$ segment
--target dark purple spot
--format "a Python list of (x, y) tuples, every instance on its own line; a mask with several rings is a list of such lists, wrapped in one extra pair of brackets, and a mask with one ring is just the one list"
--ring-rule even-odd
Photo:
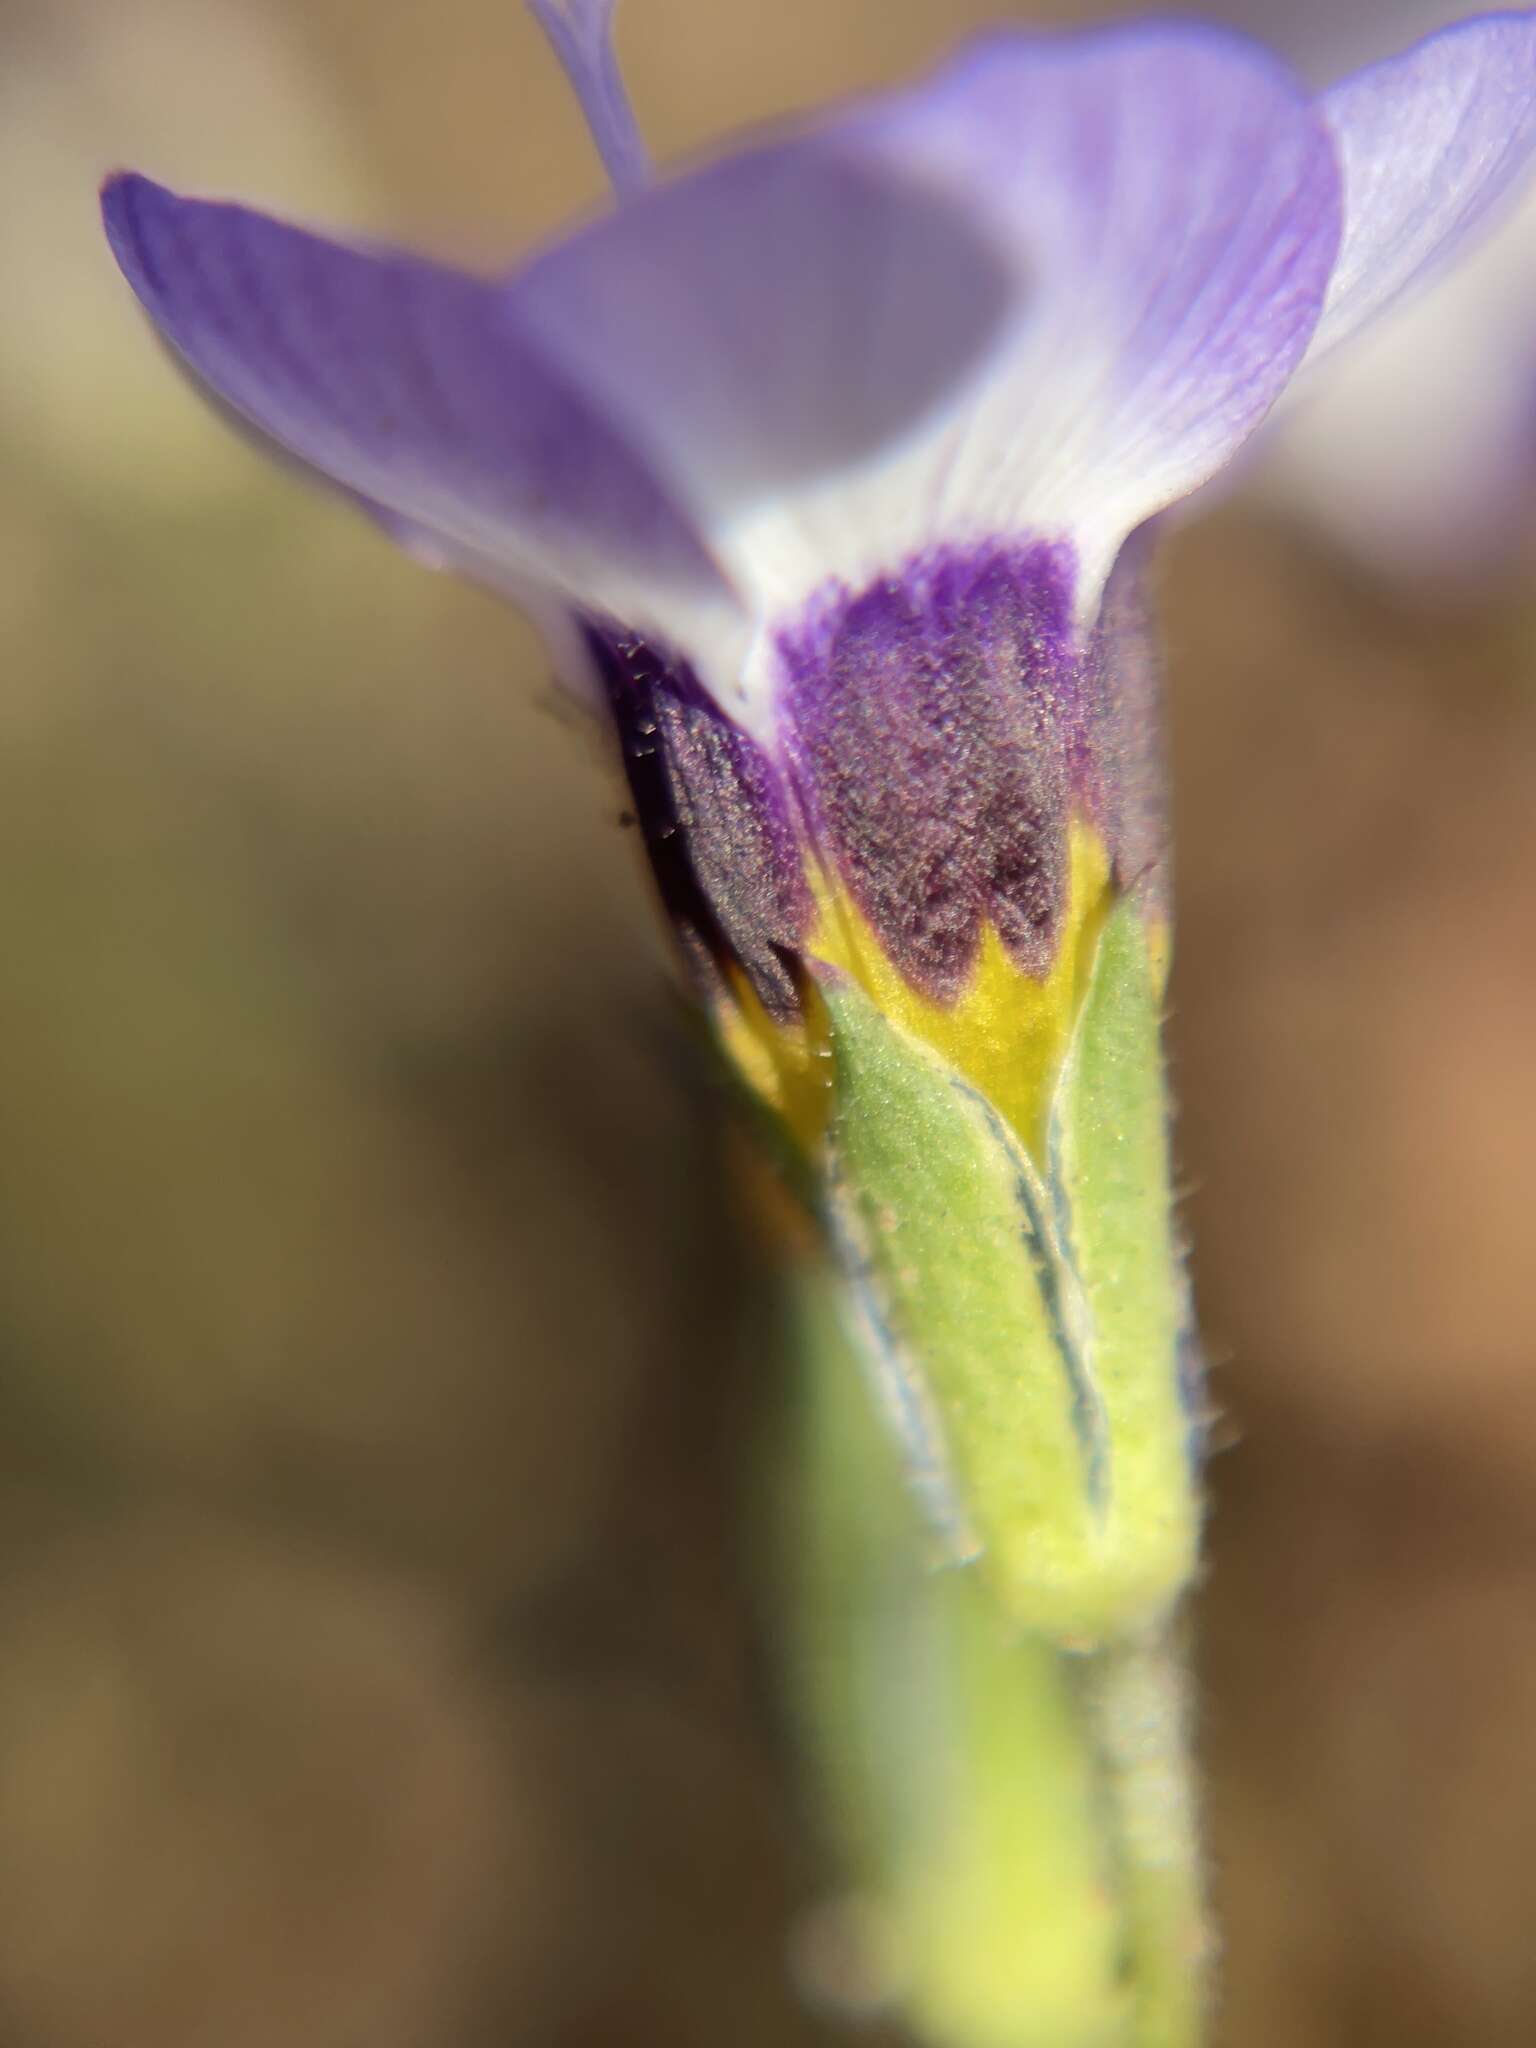
[(1065, 543), (933, 552), (858, 594), (830, 592), (779, 645), (786, 678), (782, 707), (789, 757), (813, 831), (891, 956), (912, 983), (940, 1001), (961, 994), (989, 919), (1020, 966), (1043, 977), (1054, 958), (1068, 883), (1068, 827), (1075, 806), (1100, 816), (1098, 729), (1105, 682), (1103, 661), (1085, 654), (1072, 617), (1076, 562)]
[(618, 637), (588, 623), (586, 635), (610, 702), (634, 809), (663, 903), (694, 966), (707, 974), (733, 964), (742, 970), (772, 1015), (794, 1015), (799, 1003), (790, 967), (810, 923), (810, 902), (782, 775), (763, 749), (726, 718), (685, 663), (665, 657), (642, 641)]

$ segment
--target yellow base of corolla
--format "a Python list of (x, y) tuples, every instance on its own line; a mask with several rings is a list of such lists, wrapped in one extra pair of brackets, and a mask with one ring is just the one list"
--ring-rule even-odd
[[(1108, 850), (1094, 830), (1079, 822), (1072, 828), (1068, 899), (1054, 962), (1045, 976), (1033, 975), (1011, 958), (993, 926), (987, 925), (968, 985), (956, 1002), (946, 1005), (913, 988), (884, 950), (872, 927), (845, 890), (821, 872), (811, 878), (819, 914), (805, 946), (808, 956), (848, 975), (890, 1021), (926, 1045), (974, 1086), (1010, 1126), (1027, 1151), (1038, 1154), (1049, 1105), (1112, 895)], [(743, 979), (736, 982), (734, 1003), (719, 1020), (726, 1051), (753, 1092), (780, 1118), (806, 1153), (813, 1153), (825, 1129), (831, 1086), (826, 1035), (815, 1022), (784, 1024), (771, 1018)]]

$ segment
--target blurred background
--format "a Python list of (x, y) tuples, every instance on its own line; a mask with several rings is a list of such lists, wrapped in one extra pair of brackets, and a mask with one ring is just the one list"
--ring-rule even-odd
[[(771, 1644), (746, 1516), (756, 1423), (777, 1372), (769, 1298), (723, 1190), (728, 1169), (601, 751), (554, 703), (530, 633), (489, 599), (413, 568), (353, 516), (262, 466), (182, 392), (99, 243), (94, 186), (117, 163), (484, 264), (503, 261), (599, 192), (598, 170), (552, 61), (510, 0), (0, 0), (0, 2040), (12, 2048), (797, 2048), (843, 2037), (789, 1985), (789, 1931), (819, 1885), (773, 1706)], [(1171, 1035), (1195, 1279), (1223, 1417), (1200, 1631), (1226, 2040), (1246, 2048), (1529, 2043), (1536, 2035), (1536, 1260), (1536, 612), (1523, 467), (1474, 548), (1463, 500), (1418, 493), (1448, 524), (1394, 558), (1368, 436), (1339, 471), (1327, 484), (1294, 441), (1167, 550), (1165, 584), (1181, 913)], [(999, 8), (965, 0), (630, 0), (620, 39), (642, 118), (659, 152), (920, 67)], [(1484, 273), (1530, 324), (1440, 321), (1429, 353), (1468, 392), (1506, 376), (1536, 424), (1536, 270), (1517, 223)], [(1418, 451), (1448, 418), (1408, 380), (1384, 446)], [(1328, 11), (1287, 8), (1268, 27), (1326, 73)], [(1422, 25), (1412, 8), (1347, 10), (1386, 49)]]

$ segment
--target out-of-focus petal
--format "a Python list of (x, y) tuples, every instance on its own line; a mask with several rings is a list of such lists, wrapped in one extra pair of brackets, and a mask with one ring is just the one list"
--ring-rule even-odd
[(682, 613), (730, 609), (722, 583), (696, 531), (651, 471), (593, 403), (515, 325), (503, 288), (396, 252), (341, 245), (238, 206), (183, 199), (131, 173), (109, 181), (102, 199), (108, 235), (122, 269), (165, 340), (222, 407), (296, 461), (332, 480), (451, 561), (553, 589), (630, 621), (661, 621), (674, 630)]
[(1536, 159), (1536, 13), (1507, 13), (1458, 23), (1334, 86), (1318, 102), (1337, 140), (1345, 188), (1345, 234), (1312, 353), (1314, 359), (1339, 345), (1452, 254)]
[(1017, 285), (1014, 263), (967, 194), (942, 192), (833, 127), (735, 155), (653, 189), (539, 257), (510, 287), (520, 325), (616, 420), (692, 518), (762, 622), (784, 614), (827, 575), (850, 572), (881, 545), (866, 523), (882, 509), (859, 495), (859, 480), (883, 473), (981, 387), (1004, 348)]
[(596, 147), (619, 195), (631, 195), (646, 185), (650, 163), (614, 54), (611, 37), (615, 0), (529, 0), (529, 4), (554, 50), (579, 101)]
[(1376, 573), (1409, 580), (1417, 594), (1469, 591), (1528, 547), (1536, 527), (1536, 197), (1533, 193), (1437, 287), (1392, 308), (1305, 384), (1304, 401), (1289, 410), (1255, 474), (1259, 487), (1318, 526)]
[(1259, 47), (1223, 33), (1163, 25), (1065, 37), (1002, 34), (977, 46), (923, 87), (848, 112), (796, 142), (729, 160), (660, 189), (553, 250), (513, 287), (521, 320), (644, 449), (765, 615), (783, 615), (830, 576), (857, 587), (931, 544), (1017, 534), (1071, 535), (1082, 563), (1081, 600), (1090, 609), (1124, 534), (1217, 469), (1266, 412), (1308, 344), (1340, 233), (1338, 183), (1331, 142), (1299, 85)]

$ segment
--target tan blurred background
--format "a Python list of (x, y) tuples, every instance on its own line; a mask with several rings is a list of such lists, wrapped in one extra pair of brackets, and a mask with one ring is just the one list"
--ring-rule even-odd
[[(115, 163), (481, 261), (504, 259), (599, 189), (577, 118), (516, 0), (2, 0), (0, 38), (0, 2043), (16, 2048), (778, 2048), (840, 2038), (786, 1987), (786, 1928), (817, 1882), (775, 1733), (768, 1640), (740, 1506), (773, 1350), (765, 1295), (727, 1221), (715, 1119), (675, 1016), (646, 896), (598, 753), (553, 707), (528, 632), (489, 600), (414, 569), (344, 511), (267, 470), (197, 410), (152, 348), (96, 236), (94, 184)], [(1237, 506), (1184, 536), (1167, 565), (1182, 924), (1172, 1032), (1196, 1277), (1225, 1420), (1203, 1610), (1210, 1792), (1232, 2048), (1529, 2044), (1536, 2036), (1536, 1046), (1536, 619), (1524, 557), (1483, 591), (1394, 598), (1272, 512)], [(630, 0), (623, 42), (643, 121), (660, 151), (920, 65), (996, 9), (967, 0)]]

